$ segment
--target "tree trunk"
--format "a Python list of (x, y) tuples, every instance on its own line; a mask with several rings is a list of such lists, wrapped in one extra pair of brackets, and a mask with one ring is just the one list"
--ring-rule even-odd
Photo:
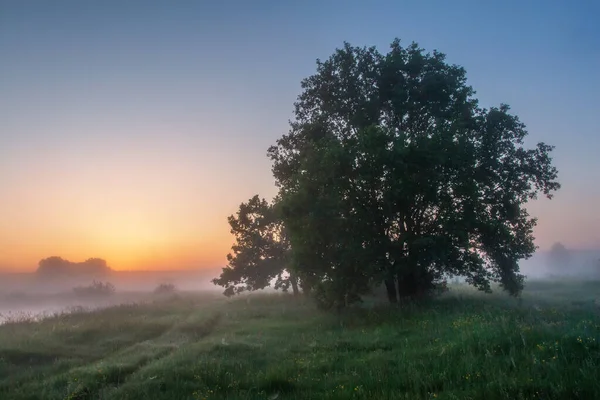
[(423, 297), (425, 295), (433, 288), (433, 279), (426, 273), (413, 269), (412, 271), (402, 274), (398, 277), (398, 294), (400, 299), (405, 299), (416, 300)]
[(296, 284), (297, 282), (299, 288), (304, 296), (308, 296), (311, 294), (312, 290), (312, 286), (310, 282), (310, 281), (296, 277)]
[(298, 280), (295, 276), (291, 276), (290, 278), (291, 284), (293, 290), (293, 294), (294, 296), (298, 296), (299, 295)]
[(396, 301), (398, 301), (396, 288), (395, 283), (393, 278), (389, 278), (384, 281), (386, 287), (387, 295), (389, 302), (393, 304), (398, 302)]
[(406, 300), (408, 298), (412, 297), (411, 290), (411, 280), (407, 274), (400, 274), (398, 277), (397, 284), (398, 294), (399, 298), (402, 302)]

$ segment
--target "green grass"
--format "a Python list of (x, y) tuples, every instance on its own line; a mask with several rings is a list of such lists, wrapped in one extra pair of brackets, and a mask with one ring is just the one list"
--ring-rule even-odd
[(80, 312), (52, 317), (38, 322), (22, 321), (0, 325), (0, 399), (145, 399), (464, 399), (600, 399), (600, 312), (593, 300), (600, 297), (600, 284), (534, 284), (530, 285), (521, 302), (498, 295), (484, 295), (459, 287), (443, 297), (425, 304), (393, 308), (370, 298), (363, 306), (347, 310), (340, 314), (319, 312), (310, 301), (281, 295), (256, 295), (232, 300), (206, 295), (185, 295), (148, 304), (124, 305), (90, 313)]

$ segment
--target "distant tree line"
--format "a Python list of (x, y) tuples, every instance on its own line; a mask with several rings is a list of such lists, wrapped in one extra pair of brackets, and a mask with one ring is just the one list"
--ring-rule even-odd
[(36, 271), (36, 274), (42, 276), (101, 276), (109, 274), (113, 270), (108, 266), (106, 261), (100, 258), (90, 258), (83, 262), (72, 262), (57, 256), (53, 256), (41, 260)]
[(579, 275), (583, 277), (596, 277), (600, 278), (600, 259), (583, 259), (577, 256), (578, 250), (573, 251), (560, 242), (556, 242), (551, 247), (547, 255), (546, 264), (549, 268), (550, 274), (556, 277), (567, 275)]
[(525, 148), (526, 126), (503, 104), (488, 109), (480, 107), (467, 83), (465, 68), (447, 63), (441, 52), (427, 53), (414, 43), (404, 48), (397, 38), (385, 55), (373, 47), (354, 47), (346, 43), (325, 61), (317, 60), (316, 73), (303, 80), (289, 131), (267, 150), (279, 194), (270, 202), (257, 195), (240, 205), (238, 212), (227, 219), (236, 240), (226, 266), (214, 283), (224, 287), (226, 295), (264, 288), (275, 282), (275, 288), (312, 293), (322, 306), (346, 305), (358, 300), (376, 286), (385, 285), (390, 302), (421, 297), (438, 289), (449, 276), (460, 276), (476, 288), (489, 292), (494, 281), (514, 296), (519, 294), (525, 281), (519, 270), (519, 260), (530, 258), (536, 249), (532, 232), (537, 221), (528, 214), (524, 204), (541, 194), (549, 198), (560, 188), (550, 154), (553, 147), (542, 142), (531, 148)]

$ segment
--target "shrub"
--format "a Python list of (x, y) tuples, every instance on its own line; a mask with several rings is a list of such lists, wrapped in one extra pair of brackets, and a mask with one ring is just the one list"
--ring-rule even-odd
[(154, 293), (159, 295), (166, 294), (171, 294), (176, 292), (177, 290), (174, 284), (170, 283), (161, 283), (154, 289)]
[(113, 284), (109, 282), (102, 282), (94, 280), (91, 285), (87, 286), (80, 286), (73, 289), (74, 293), (79, 296), (92, 297), (106, 297), (114, 294), (116, 290)]

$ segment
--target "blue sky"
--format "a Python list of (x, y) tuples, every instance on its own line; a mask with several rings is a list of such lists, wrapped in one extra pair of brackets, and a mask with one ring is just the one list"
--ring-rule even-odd
[(600, 190), (596, 183), (600, 171), (598, 113), (600, 109), (600, 23), (600, 3), (593, 1), (451, 1), (173, 1), (54, 1), (0, 0), (0, 184), (4, 188), (0, 201), (0, 266), (26, 268), (52, 251), (77, 258), (94, 251), (107, 254), (124, 265), (138, 266), (134, 253), (146, 252), (159, 261), (156, 269), (173, 259), (185, 264), (210, 265), (221, 263), (231, 243), (225, 217), (256, 192), (269, 197), (275, 193), (265, 149), (286, 131), (301, 79), (314, 72), (316, 58), (325, 58), (345, 41), (355, 45), (376, 45), (383, 51), (396, 36), (406, 44), (414, 40), (427, 50), (437, 49), (447, 54), (449, 61), (466, 67), (468, 79), (484, 107), (507, 102), (530, 130), (530, 145), (540, 140), (558, 146), (554, 154), (563, 187), (554, 200), (532, 203), (530, 211), (541, 219), (535, 234), (542, 249), (559, 240), (571, 247), (600, 247), (599, 215), (596, 211)]

